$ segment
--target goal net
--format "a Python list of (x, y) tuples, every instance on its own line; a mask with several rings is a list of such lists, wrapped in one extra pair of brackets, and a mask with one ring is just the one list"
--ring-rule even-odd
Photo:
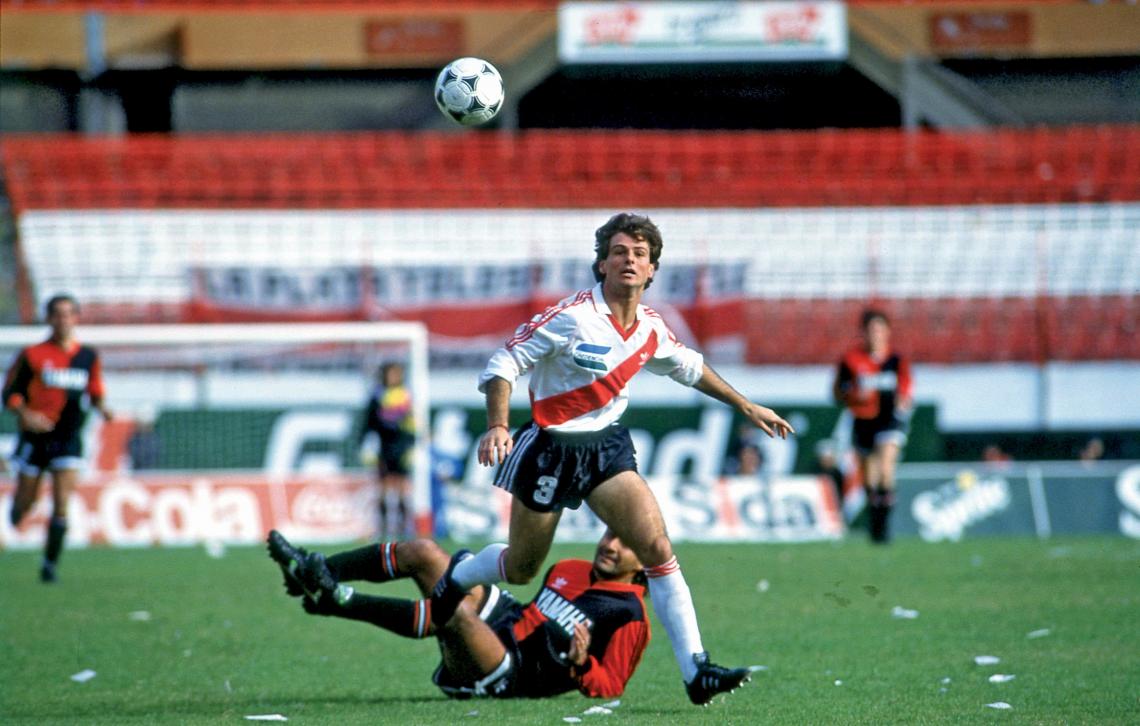
[[(78, 339), (99, 351), (111, 421), (90, 414), (84, 432), (84, 463), (80, 485), (70, 504), (70, 539), (74, 544), (101, 543), (128, 545), (258, 542), (273, 527), (304, 542), (341, 541), (372, 537), (379, 527), (374, 457), (361, 456), (371, 442), (363, 435), (365, 406), (381, 365), (403, 363), (416, 426), (412, 504), (416, 531), (430, 534), (433, 519), (427, 434), (429, 428), (427, 331), (420, 323), (369, 323), (160, 325), (110, 326), (80, 325)], [(0, 525), (0, 548), (41, 545), (41, 523), (50, 513), (50, 496), (44, 490), (33, 513), (17, 531), (5, 519)], [(46, 327), (0, 327), (0, 360), (6, 371), (22, 348), (47, 339)], [(7, 459), (14, 450), (17, 433), (14, 415), (0, 415), (0, 455)], [(7, 474), (0, 477), (0, 498), (7, 513), (15, 478), (10, 461), (4, 461)]]

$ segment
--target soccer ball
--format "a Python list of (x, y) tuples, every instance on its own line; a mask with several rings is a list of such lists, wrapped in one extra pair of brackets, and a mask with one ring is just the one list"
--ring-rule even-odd
[(504, 89), (502, 79), (496, 68), (486, 60), (470, 57), (453, 60), (443, 68), (437, 78), (435, 86), (435, 100), (443, 114), (453, 121), (466, 126), (474, 126), (491, 120), (501, 108), (504, 100)]

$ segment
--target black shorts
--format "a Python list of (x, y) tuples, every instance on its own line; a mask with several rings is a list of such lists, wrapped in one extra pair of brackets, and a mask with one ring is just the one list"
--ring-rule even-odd
[(379, 473), (381, 477), (388, 475), (409, 475), (411, 470), (412, 446), (408, 444), (386, 444), (381, 447), (380, 456), (378, 461)]
[(477, 696), (488, 696), (502, 698), (514, 697), (518, 680), (519, 652), (513, 636), (513, 625), (521, 617), (524, 606), (509, 592), (491, 584), (488, 588), (488, 597), (479, 614), (480, 619), (493, 628), (506, 650), (506, 655), (498, 667), (485, 677), (476, 681), (465, 680), (453, 676), (441, 661), (432, 676), (433, 683), (450, 698), (465, 699)]
[(510, 492), (531, 510), (542, 512), (559, 511), (565, 508), (577, 509), (594, 488), (603, 482), (625, 471), (637, 471), (635, 452), (628, 429), (620, 425), (610, 426), (601, 431), (581, 434), (567, 434), (548, 431), (529, 421), (514, 434), (514, 449), (496, 474), (495, 485)]
[(22, 432), (19, 437), (13, 458), (13, 462), (18, 473), (34, 476), (46, 470), (79, 469), (82, 465), (82, 440), (80, 431), (62, 435), (54, 431), (46, 433), (38, 433)]
[(892, 416), (873, 419), (854, 419), (852, 434), (852, 445), (859, 454), (865, 456), (871, 453), (876, 446), (888, 443), (894, 443), (901, 448), (907, 443), (908, 422), (900, 417)]

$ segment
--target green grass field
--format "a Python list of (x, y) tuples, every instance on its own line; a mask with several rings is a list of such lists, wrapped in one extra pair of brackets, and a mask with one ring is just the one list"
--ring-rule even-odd
[[(448, 701), (428, 681), (437, 659), (434, 643), (405, 640), (360, 623), (307, 616), (283, 591), (277, 569), (260, 548), (232, 548), (215, 560), (199, 548), (68, 551), (58, 585), (42, 587), (36, 579), (38, 553), (0, 552), (0, 723), (239, 723), (245, 715), (277, 713), (296, 723), (501, 724), (562, 724), (571, 715), (587, 723), (1001, 723), (1140, 723), (1140, 543), (1119, 538), (1052, 539), (1046, 541), (993, 539), (933, 545), (910, 540), (875, 549), (858, 539), (835, 545), (678, 545), (679, 556), (694, 594), (706, 644), (720, 663), (766, 665), (746, 687), (702, 710), (687, 703), (664, 631), (656, 623), (649, 651), (613, 715), (582, 715), (595, 702), (573, 694), (545, 701)], [(590, 547), (561, 546), (553, 556), (589, 556)], [(915, 620), (891, 617), (895, 605), (919, 611)], [(975, 666), (975, 655), (999, 655), (997, 666)], [(407, 583), (394, 583), (378, 590), (410, 595)], [(69, 678), (86, 668), (98, 674), (83, 684)], [(1010, 683), (988, 683), (994, 673), (1016, 675)], [(995, 711), (985, 705), (1000, 700), (1013, 708)], [(135, 611), (148, 611), (150, 620), (131, 619)], [(527, 586), (515, 593), (529, 598), (536, 588)]]

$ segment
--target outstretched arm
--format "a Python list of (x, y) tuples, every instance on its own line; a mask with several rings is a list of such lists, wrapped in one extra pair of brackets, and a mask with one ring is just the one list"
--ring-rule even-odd
[(693, 386), (698, 390), (735, 408), (753, 424), (772, 437), (779, 435), (781, 439), (795, 433), (793, 427), (771, 409), (752, 402), (731, 386), (706, 363), (703, 368), (702, 378)]
[(509, 427), (509, 402), (511, 390), (511, 383), (501, 377), (494, 377), (485, 384), (487, 419), (488, 428), (480, 440), (478, 448), (478, 462), (485, 466), (492, 466), (505, 460), (513, 447), (513, 441)]

